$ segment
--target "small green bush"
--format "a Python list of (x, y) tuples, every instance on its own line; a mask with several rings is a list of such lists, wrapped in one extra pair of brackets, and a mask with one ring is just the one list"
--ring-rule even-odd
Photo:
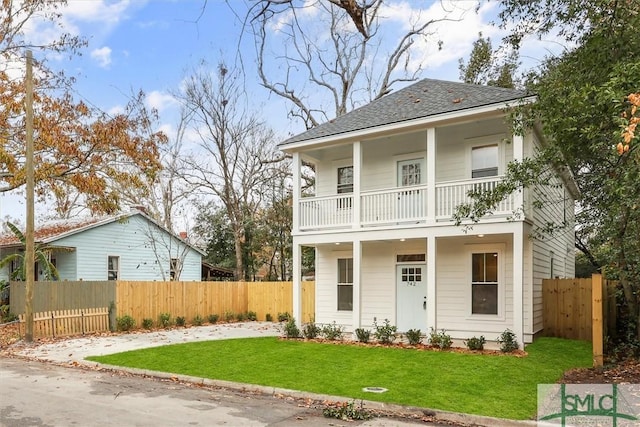
[(321, 329), (319, 326), (312, 322), (303, 325), (302, 331), (302, 335), (307, 339), (314, 339), (321, 333)]
[(497, 338), (497, 342), (501, 345), (500, 350), (505, 353), (509, 353), (519, 349), (519, 345), (515, 334), (511, 330), (507, 329)]
[(204, 320), (198, 313), (194, 318), (192, 322), (194, 326), (201, 326), (204, 322)]
[(142, 321), (142, 327), (145, 329), (149, 330), (153, 328), (153, 320), (150, 318), (144, 318)]
[(363, 402), (361, 402), (359, 406), (356, 406), (355, 401), (351, 402), (338, 402), (331, 404), (327, 404), (323, 410), (323, 416), (326, 418), (333, 418), (345, 421), (352, 420), (369, 420), (374, 416), (364, 408)]
[(357, 340), (360, 342), (364, 343), (368, 343), (370, 339), (371, 333), (371, 332), (372, 331), (361, 328), (357, 328), (355, 331)]
[(475, 336), (463, 342), (465, 343), (465, 344), (469, 350), (473, 350), (480, 351), (484, 349), (484, 345), (486, 341), (484, 336), (480, 336), (479, 338)]
[(210, 314), (208, 317), (208, 322), (211, 324), (215, 324), (217, 323), (219, 319), (219, 315), (217, 314)]
[(442, 331), (438, 332), (432, 327), (429, 336), (429, 342), (431, 346), (437, 347), (441, 349), (449, 349), (452, 345), (452, 340), (450, 335), (446, 334), (445, 328), (440, 330)]
[(273, 318), (271, 314), (270, 313), (266, 313), (265, 318), (266, 321), (268, 322), (272, 322), (273, 320)]
[(159, 326), (165, 328), (169, 328), (172, 324), (172, 319), (170, 314), (168, 313), (161, 313), (159, 316)]
[(243, 322), (247, 319), (247, 315), (244, 313), (238, 313), (236, 316), (236, 320), (239, 322)]
[(409, 345), (416, 345), (420, 343), (421, 339), (421, 330), (419, 329), (409, 329), (405, 334)]
[(291, 320), (291, 315), (287, 312), (283, 312), (285, 313), (278, 313), (277, 318), (278, 318), (278, 322), (287, 322)]
[(286, 338), (299, 338), (301, 334), (299, 329), (297, 325), (296, 324), (295, 319), (291, 318), (285, 323), (284, 328), (284, 333)]
[(176, 325), (180, 327), (184, 327), (186, 323), (186, 318), (183, 316), (180, 316), (176, 317)]
[(246, 315), (247, 320), (252, 321), (257, 321), (257, 313), (254, 311), (248, 311)]
[(135, 320), (129, 315), (124, 315), (122, 316), (117, 318), (116, 321), (117, 326), (118, 330), (123, 331), (128, 331), (134, 328), (135, 326)]
[(342, 326), (337, 325), (335, 321), (332, 324), (323, 326), (321, 332), (324, 338), (328, 340), (341, 340), (344, 330)]
[(375, 330), (374, 335), (377, 341), (383, 344), (390, 344), (394, 341), (396, 337), (395, 335), (397, 331), (397, 327), (390, 324), (390, 321), (386, 318), (382, 326), (378, 325), (376, 321), (374, 321), (374, 328)]
[(224, 314), (224, 318), (225, 322), (229, 323), (234, 321), (235, 317), (235, 313), (232, 311), (226, 311)]

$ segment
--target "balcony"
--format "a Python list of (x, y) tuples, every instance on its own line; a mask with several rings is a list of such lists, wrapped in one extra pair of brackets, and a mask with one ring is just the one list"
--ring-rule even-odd
[[(350, 194), (300, 198), (298, 214), (298, 227), (300, 231), (344, 229), (349, 228), (363, 228), (407, 224), (423, 224), (451, 220), (457, 206), (470, 201), (468, 193), (473, 190), (485, 190), (494, 188), (501, 178), (494, 177), (490, 178), (443, 182), (435, 185), (435, 207), (433, 217), (429, 218), (428, 200), (429, 186), (423, 185), (361, 192), (359, 196), (360, 206), (360, 215), (357, 219), (354, 199), (358, 195)], [(516, 210), (516, 198), (513, 194), (500, 203), (493, 212), (493, 216), (509, 216)]]

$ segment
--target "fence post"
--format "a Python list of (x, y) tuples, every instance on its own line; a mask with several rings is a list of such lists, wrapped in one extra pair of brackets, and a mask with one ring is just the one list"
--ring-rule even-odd
[(55, 338), (55, 319), (54, 312), (51, 312), (51, 316), (52, 332), (52, 337)]
[(603, 310), (602, 287), (602, 274), (592, 274), (592, 334), (593, 356), (593, 363), (594, 367), (599, 367), (603, 366)]
[(116, 331), (116, 320), (117, 322), (116, 315), (116, 306), (114, 301), (109, 302), (109, 316), (108, 314), (109, 322), (109, 330), (112, 332)]

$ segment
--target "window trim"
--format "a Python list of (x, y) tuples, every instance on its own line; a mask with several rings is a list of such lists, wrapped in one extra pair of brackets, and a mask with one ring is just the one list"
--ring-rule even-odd
[[(338, 257), (336, 261), (336, 311), (341, 312), (353, 312), (353, 257)], [(351, 288), (351, 309), (340, 308), (340, 287), (347, 288)], [(348, 266), (349, 260), (351, 263), (351, 282), (340, 282), (340, 266), (342, 260), (346, 260), (347, 264), (347, 273), (348, 271)], [(349, 279), (348, 274), (345, 274), (347, 280)]]
[[(107, 255), (107, 280), (120, 280), (120, 267), (121, 265), (120, 260), (120, 256), (118, 255)], [(115, 279), (110, 279), (109, 276), (109, 272), (114, 270), (109, 268), (109, 262), (111, 258), (113, 258), (117, 259), (116, 277)]]
[[(505, 244), (472, 244), (466, 245), (467, 249), (466, 261), (466, 312), (468, 320), (506, 321), (506, 306), (505, 259), (506, 250), (505, 249)], [(472, 265), (473, 254), (480, 253), (498, 253), (497, 278), (497, 295), (498, 299), (497, 304), (497, 314), (477, 314), (472, 312), (472, 301), (473, 284), (472, 280), (473, 276)]]
[(498, 165), (497, 176), (500, 176), (504, 174), (505, 160), (505, 152), (504, 143), (506, 135), (502, 133), (498, 134), (495, 134), (478, 137), (468, 138), (465, 141), (467, 146), (466, 153), (467, 175), (468, 179), (485, 179), (493, 177), (472, 178), (473, 170), (472, 152), (474, 148), (478, 148), (496, 145), (498, 149)]

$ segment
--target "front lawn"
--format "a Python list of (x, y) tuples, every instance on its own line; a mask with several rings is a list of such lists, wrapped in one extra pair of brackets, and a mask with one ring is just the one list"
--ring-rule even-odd
[[(258, 338), (221, 340), (181, 344), (86, 358), (100, 363), (188, 375), (203, 378), (217, 379), (292, 389), (359, 399), (365, 399), (451, 411), (514, 419), (529, 419), (535, 417), (537, 400), (537, 384), (555, 383), (568, 368), (591, 366), (592, 360), (590, 343), (553, 338), (541, 338), (526, 348), (528, 356), (464, 354), (388, 347), (337, 345), (266, 337)], [(386, 393), (379, 394), (362, 392), (362, 388), (369, 386), (388, 388)]]

